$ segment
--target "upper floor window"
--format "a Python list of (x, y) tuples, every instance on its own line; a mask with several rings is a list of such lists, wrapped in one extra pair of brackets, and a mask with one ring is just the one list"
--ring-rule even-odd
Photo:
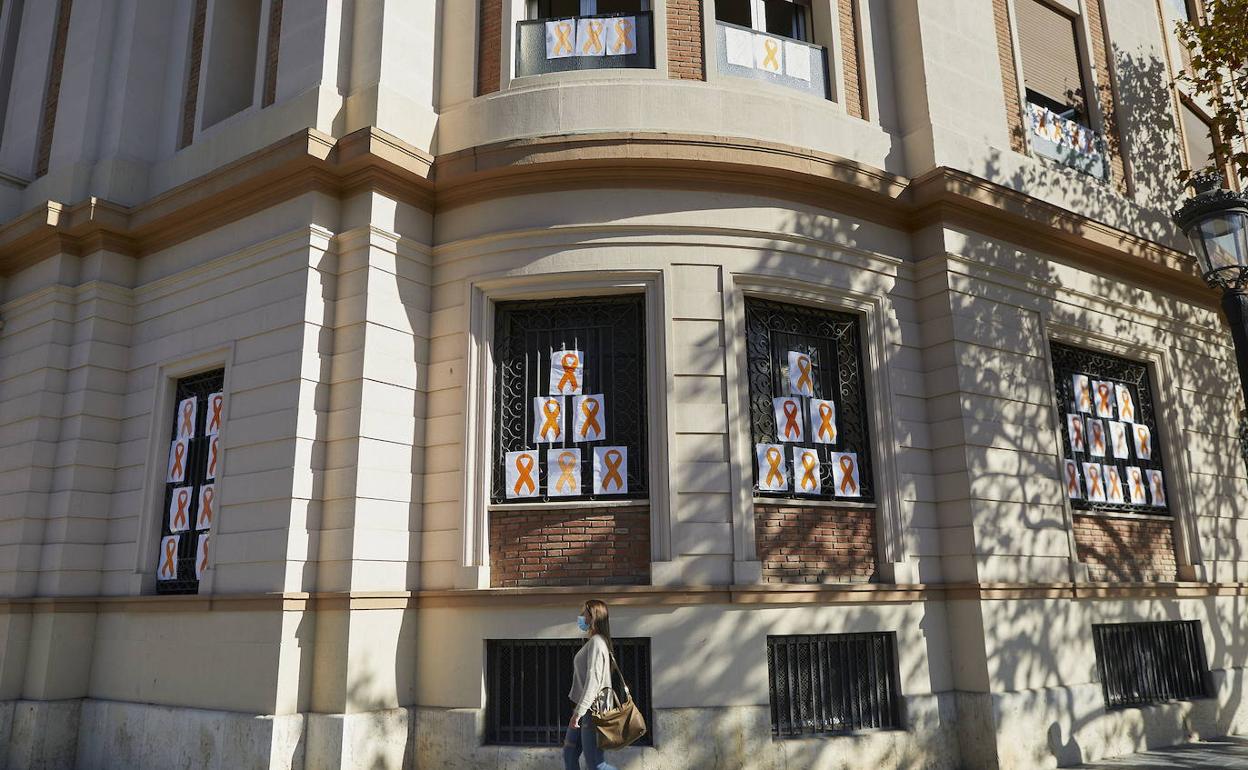
[(1187, 169), (1198, 170), (1209, 165), (1214, 152), (1213, 126), (1203, 115), (1187, 103), (1186, 99), (1180, 99), (1179, 105), (1185, 152), (1187, 159)]
[(761, 497), (870, 501), (874, 499), (859, 326), (856, 315), (754, 298), (746, 298), (746, 339), (751, 427), (755, 458), (755, 491)]
[(653, 67), (653, 20), (649, 0), (529, 0), (526, 4), (526, 20), (517, 23), (516, 77), (573, 70)]
[(716, 46), (719, 71), (727, 74), (769, 82), (823, 98), (831, 98), (828, 76), (827, 49), (812, 43), (810, 6), (808, 0), (718, 0), (716, 4)]
[(716, 16), (717, 20), (771, 34), (812, 43), (810, 29), (810, 9), (808, 0), (716, 0)]
[(649, 0), (526, 0), (526, 19), (543, 19), (641, 12), (649, 10)]
[(206, 128), (251, 106), (254, 100), (261, 19), (261, 0), (214, 0), (209, 11), (210, 24), (204, 80), (203, 107), (201, 127)]
[(1024, 81), (1028, 102), (1046, 107), (1064, 119), (1089, 127), (1086, 96), (1077, 41), (1076, 20), (1039, 0), (1018, 0), (1016, 8)]
[(497, 303), (494, 342), (494, 467), (491, 499), (494, 503), (636, 498), (644, 499), (648, 492), (647, 423), (644, 297), (630, 296)]

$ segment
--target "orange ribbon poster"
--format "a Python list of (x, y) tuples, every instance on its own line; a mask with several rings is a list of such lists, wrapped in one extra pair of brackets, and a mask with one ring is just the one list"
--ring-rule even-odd
[(1092, 394), (1089, 379), (1086, 375), (1078, 374), (1072, 376), (1074, 399), (1074, 403), (1075, 411), (1085, 413), (1091, 413), (1093, 410)]
[(157, 574), (158, 580), (164, 581), (177, 579), (177, 566), (179, 542), (180, 538), (178, 535), (162, 536), (158, 553), (157, 568)]
[(1117, 459), (1129, 459), (1130, 455), (1129, 448), (1130, 444), (1128, 431), (1132, 428), (1131, 424), (1115, 421), (1109, 421), (1110, 439), (1110, 444), (1112, 451), (1113, 457)]
[(776, 444), (756, 444), (756, 455), (758, 474), (758, 490), (763, 491), (779, 492), (788, 490), (787, 465), (783, 446)]
[(539, 495), (538, 451), (533, 450), (507, 452), (505, 456), (505, 496), (510, 499), (535, 497)]
[(581, 494), (581, 475), (580, 466), (581, 454), (579, 449), (566, 449), (547, 449), (547, 494), (552, 497), (565, 496), (575, 496)]
[(787, 351), (787, 369), (789, 393), (794, 395), (805, 396), (814, 396), (814, 391), (813, 379), (814, 375), (812, 361), (809, 355), (795, 351)]
[(1086, 451), (1086, 444), (1084, 436), (1084, 431), (1083, 418), (1077, 414), (1067, 414), (1067, 423), (1070, 446), (1072, 453), (1077, 453)]
[(832, 493), (838, 497), (861, 497), (859, 473), (856, 453), (831, 453), (831, 460), (835, 487)]
[(209, 539), (209, 534), (201, 534), (198, 538), (195, 561), (195, 576), (197, 580), (201, 580), (208, 567)]
[(1143, 505), (1148, 504), (1148, 498), (1144, 478), (1144, 474), (1141, 468), (1137, 466), (1127, 466), (1127, 489), (1129, 500), (1132, 504)]
[(1104, 424), (1100, 419), (1090, 417), (1085, 420), (1085, 438), (1088, 444), (1090, 454), (1094, 457), (1106, 457), (1106, 438)]
[(195, 530), (206, 530), (211, 529), (215, 515), (216, 503), (216, 497), (215, 484), (205, 484), (200, 489), (199, 494)]
[(814, 449), (801, 447), (793, 447), (794, 488), (797, 493), (802, 494), (818, 495), (822, 493), (821, 482), (821, 470), (818, 452)]
[(1097, 416), (1104, 418), (1114, 418), (1115, 389), (1114, 383), (1107, 381), (1093, 381), (1092, 386), (1095, 409)]
[(560, 350), (551, 352), (550, 386), (549, 391), (552, 395), (580, 395), (583, 391), (583, 354), (579, 351)]
[(218, 474), (218, 469), (220, 462), (219, 436), (212, 436), (209, 440), (208, 452), (206, 461), (205, 480), (214, 480)]
[(606, 43), (608, 55), (628, 55), (637, 53), (635, 34), (636, 26), (636, 18), (632, 16), (616, 17), (608, 20)]
[(197, 401), (195, 397), (190, 397), (180, 401), (177, 408), (177, 420), (176, 439), (188, 439), (195, 437), (195, 430), (197, 407)]
[(171, 443), (168, 460), (168, 469), (166, 483), (182, 483), (185, 479), (188, 465), (189, 443), (188, 439), (177, 439)]
[(836, 411), (834, 402), (830, 400), (816, 399), (810, 399), (810, 435), (812, 443), (827, 444), (835, 444), (837, 439)]
[(605, 399), (603, 395), (586, 395), (573, 397), (573, 442), (605, 440)]
[(1066, 459), (1064, 461), (1065, 481), (1068, 498), (1073, 499), (1082, 499), (1082, 494), (1076, 461)]
[(1125, 499), (1121, 477), (1116, 467), (1111, 465), (1102, 465), (1102, 477), (1105, 488), (1107, 502), (1126, 503)]
[(578, 56), (602, 56), (606, 54), (605, 33), (605, 23), (604, 19), (582, 18), (577, 20), (577, 31), (576, 48)]
[(563, 441), (564, 435), (563, 405), (564, 399), (560, 396), (540, 396), (534, 398), (533, 439), (534, 443), (555, 443)]
[(627, 447), (594, 447), (593, 466), (593, 488), (594, 494), (626, 494), (628, 490), (627, 463)]
[(205, 434), (210, 436), (219, 434), (221, 427), (224, 401), (222, 392), (217, 392), (209, 395), (207, 402), (207, 413), (205, 429)]
[(1150, 469), (1147, 472), (1152, 498), (1152, 505), (1158, 507), (1167, 507), (1166, 495), (1162, 471)]
[(1089, 501), (1102, 502), (1106, 502), (1106, 496), (1104, 483), (1102, 477), (1102, 466), (1097, 463), (1092, 463), (1084, 462), (1082, 465), (1086, 484), (1087, 498)]
[(576, 27), (575, 20), (567, 19), (566, 20), (550, 21), (545, 23), (546, 41), (546, 59), (569, 57), (575, 55), (575, 37)]
[(1123, 384), (1116, 384), (1116, 396), (1119, 416), (1121, 420), (1131, 423), (1135, 423), (1135, 405), (1132, 395), (1128, 386)]
[(1141, 424), (1134, 424), (1132, 427), (1134, 438), (1134, 445), (1137, 458), (1144, 460), (1151, 460), (1151, 432), (1148, 426)]
[(773, 406), (776, 423), (776, 439), (783, 442), (803, 442), (804, 436), (800, 399), (795, 397), (782, 397), (773, 399)]
[(782, 67), (781, 54), (782, 50), (780, 40), (771, 37), (755, 34), (754, 40), (755, 68), (775, 73), (781, 73)]
[(188, 486), (174, 488), (170, 500), (168, 513), (169, 517), (169, 532), (180, 532), (189, 530), (190, 523), (192, 496), (193, 488)]

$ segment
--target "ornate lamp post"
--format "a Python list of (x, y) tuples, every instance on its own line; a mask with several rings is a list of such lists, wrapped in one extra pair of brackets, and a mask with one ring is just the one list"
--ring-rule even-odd
[[(1243, 392), (1248, 400), (1248, 197), (1221, 187), (1221, 177), (1216, 174), (1197, 176), (1193, 182), (1196, 194), (1187, 200), (1174, 216), (1176, 222), (1191, 242), (1205, 281), (1213, 287), (1223, 289), (1222, 307), (1231, 329)], [(1241, 412), (1240, 432), (1241, 452), (1248, 463), (1248, 409)]]

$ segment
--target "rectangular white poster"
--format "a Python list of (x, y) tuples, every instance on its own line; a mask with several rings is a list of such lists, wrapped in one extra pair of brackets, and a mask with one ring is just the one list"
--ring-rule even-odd
[(1128, 424), (1116, 421), (1109, 421), (1110, 439), (1110, 443), (1113, 457), (1119, 459), (1127, 459), (1130, 457), (1129, 448), (1130, 444), (1128, 430), (1132, 427)]
[(224, 401), (222, 392), (218, 392), (208, 395), (205, 435), (216, 435), (220, 432), (221, 426)]
[(790, 394), (804, 396), (814, 396), (812, 361), (808, 355), (795, 351), (787, 351), (787, 376)]
[(811, 399), (810, 404), (810, 418), (811, 442), (822, 444), (835, 444), (837, 439), (836, 410), (834, 402), (830, 400), (818, 399)]
[(781, 397), (773, 399), (773, 407), (776, 424), (776, 431), (777, 439), (782, 442), (804, 442), (803, 420), (801, 413), (801, 400), (797, 397)]
[(573, 435), (573, 441), (597, 441), (605, 439), (605, 427), (606, 415), (604, 394), (577, 396), (573, 397), (573, 418), (574, 422)]
[(547, 21), (545, 25), (546, 37), (546, 59), (570, 57), (574, 55), (575, 51), (576, 24), (574, 19), (562, 19), (564, 20)]
[(1082, 416), (1078, 414), (1067, 414), (1068, 432), (1071, 449), (1072, 453), (1078, 453), (1086, 451), (1086, 443), (1084, 435), (1084, 426)]
[(1126, 488), (1130, 504), (1144, 505), (1148, 504), (1147, 488), (1144, 474), (1142, 469), (1138, 466), (1128, 466), (1126, 469), (1127, 473)]
[(533, 399), (534, 412), (533, 423), (533, 442), (538, 443), (557, 443), (563, 440), (564, 431), (563, 406), (564, 398), (560, 396), (538, 396)]
[(539, 485), (538, 454), (535, 450), (505, 452), (505, 496), (510, 499), (535, 497), (540, 494)]
[(753, 35), (749, 31), (727, 27), (725, 34), (726, 57), (729, 64), (753, 68)]
[(819, 455), (815, 449), (802, 447), (793, 447), (792, 451), (794, 474), (794, 483), (795, 493), (817, 495), (821, 494), (821, 476)]
[(754, 51), (754, 67), (768, 72), (777, 73), (783, 72), (783, 49), (780, 40), (764, 35), (755, 35), (753, 39)]
[(756, 457), (758, 469), (758, 489), (762, 491), (788, 491), (787, 465), (783, 446), (774, 444), (756, 444)]
[(1097, 416), (1103, 418), (1114, 418), (1114, 383), (1107, 381), (1093, 381), (1092, 384), (1095, 409)]
[(164, 581), (177, 579), (177, 564), (180, 535), (170, 535), (162, 537), (158, 553), (157, 572), (158, 580)]
[(1152, 500), (1152, 505), (1158, 507), (1166, 507), (1167, 503), (1164, 478), (1161, 470), (1149, 469), (1147, 473)]
[(578, 395), (582, 393), (583, 362), (583, 356), (580, 351), (572, 350), (561, 350), (551, 352), (550, 385), (549, 392), (553, 395)]
[(608, 55), (628, 55), (637, 53), (636, 40), (636, 17), (628, 16), (626, 17), (618, 17), (607, 20), (606, 45)]
[(1106, 502), (1106, 497), (1105, 488), (1102, 476), (1102, 466), (1098, 463), (1083, 462), (1082, 465), (1086, 488), (1086, 493), (1088, 501)]
[(597, 18), (579, 18), (577, 22), (577, 28), (576, 49), (579, 56), (604, 56), (606, 52), (606, 32), (604, 20)]
[(1088, 413), (1092, 412), (1093, 406), (1089, 379), (1086, 375), (1076, 374), (1072, 376), (1074, 395), (1074, 405), (1077, 412)]
[(218, 474), (218, 468), (220, 461), (219, 436), (212, 436), (209, 440), (208, 454), (206, 462), (205, 480), (215, 480)]
[(168, 460), (166, 483), (182, 483), (186, 478), (189, 449), (189, 439), (177, 439), (171, 443)]
[(594, 494), (626, 494), (628, 490), (627, 463), (627, 447), (619, 446), (617, 447), (595, 447), (593, 461), (593, 476)]
[(1144, 460), (1152, 460), (1151, 432), (1148, 426), (1139, 423), (1132, 425), (1133, 441), (1134, 448), (1137, 458)]
[(1068, 498), (1073, 499), (1082, 499), (1082, 491), (1076, 462), (1069, 459), (1064, 460), (1065, 472), (1065, 481)]
[(1126, 503), (1125, 499), (1122, 480), (1115, 465), (1102, 465), (1103, 479), (1105, 486), (1106, 496), (1107, 502)]
[(859, 472), (856, 453), (831, 453), (831, 461), (833, 465), (834, 495), (840, 497), (861, 497)]
[(195, 576), (197, 580), (202, 579), (204, 572), (206, 572), (208, 564), (209, 546), (209, 541), (210, 537), (207, 533), (198, 535), (195, 563)]
[(195, 530), (206, 530), (211, 529), (215, 514), (216, 499), (215, 484), (206, 484), (200, 487)]
[(170, 500), (168, 514), (169, 530), (176, 533), (190, 530), (190, 522), (193, 487), (188, 486), (174, 487)]
[(181, 439), (186, 439), (193, 438), (195, 434), (195, 429), (197, 406), (197, 401), (195, 397), (190, 397), (180, 401), (178, 407), (178, 412), (176, 438)]
[(1123, 384), (1116, 384), (1115, 388), (1116, 392), (1116, 398), (1119, 416), (1122, 421), (1133, 423), (1136, 421), (1135, 412), (1135, 404), (1130, 390), (1128, 386)]
[(1085, 419), (1085, 437), (1088, 444), (1090, 454), (1094, 457), (1105, 457), (1107, 448), (1105, 430), (1103, 421), (1097, 418), (1089, 417)]
[(547, 494), (554, 497), (563, 496), (575, 496), (581, 494), (581, 454), (579, 449), (571, 448), (547, 449)]
[(783, 55), (786, 75), (805, 81), (810, 81), (811, 77), (810, 62), (810, 52), (807, 47), (795, 42), (785, 41)]

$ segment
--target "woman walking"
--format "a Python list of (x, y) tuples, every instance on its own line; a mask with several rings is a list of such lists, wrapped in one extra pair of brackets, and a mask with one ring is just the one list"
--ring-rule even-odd
[(574, 706), (563, 749), (565, 770), (579, 770), (579, 758), (583, 752), (588, 770), (617, 770), (606, 762), (599, 747), (590, 710), (594, 707), (602, 708), (603, 689), (611, 686), (611, 641), (607, 605), (600, 600), (592, 599), (584, 604), (577, 619), (578, 627), (588, 638), (575, 656), (572, 688), (569, 694)]

